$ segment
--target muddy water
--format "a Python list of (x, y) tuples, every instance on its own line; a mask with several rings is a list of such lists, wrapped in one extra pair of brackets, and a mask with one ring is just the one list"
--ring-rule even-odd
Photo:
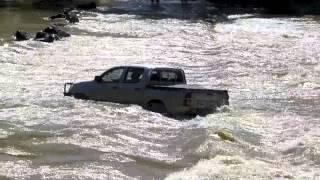
[[(111, 8), (101, 8), (101, 13), (84, 13), (79, 24), (66, 26), (68, 30), (74, 34), (71, 38), (49, 44), (32, 41), (3, 43), (0, 49), (0, 178), (23, 179), (217, 179), (315, 179), (320, 178), (320, 129), (319, 125), (320, 115), (320, 44), (319, 17), (290, 18), (286, 17), (264, 17), (257, 15), (239, 15), (229, 16), (229, 20), (217, 24), (207, 23), (197, 12), (198, 5), (182, 7), (177, 2), (171, 1), (156, 8), (142, 2), (122, 3), (116, 4)], [(216, 114), (180, 121), (146, 111), (139, 106), (77, 100), (62, 95), (63, 84), (69, 82), (89, 80), (113, 66), (125, 64), (143, 64), (166, 65), (183, 68), (186, 72), (188, 83), (202, 85), (208, 88), (228, 89), (230, 93), (230, 107), (223, 108)], [(235, 138), (235, 142), (224, 141), (216, 134), (219, 130), (230, 134)], [(8, 30), (1, 25), (1, 32)], [(182, 14), (187, 11), (191, 14)]]
[(43, 17), (47, 17), (51, 15), (49, 14), (54, 14), (54, 11), (34, 10), (36, 9), (17, 7), (10, 7), (8, 8), (0, 7), (0, 44), (2, 45), (6, 42), (12, 40), (13, 38), (14, 33), (18, 30), (26, 31), (34, 34), (35, 33), (48, 25), (50, 23)]

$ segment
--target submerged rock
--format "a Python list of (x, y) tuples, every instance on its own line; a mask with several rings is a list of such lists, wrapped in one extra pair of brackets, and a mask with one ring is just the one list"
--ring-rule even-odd
[(57, 37), (53, 34), (45, 33), (47, 32), (40, 32), (36, 33), (36, 35), (35, 40), (38, 41), (51, 43), (55, 41)]
[(66, 15), (64, 14), (58, 13), (60, 14), (55, 15), (50, 17), (51, 20), (56, 19), (62, 18), (66, 18)]
[(30, 38), (30, 34), (26, 32), (21, 31), (17, 30), (19, 31), (16, 31), (15, 36), (15, 40), (18, 41), (23, 41), (31, 39)]
[(43, 32), (51, 34), (57, 34), (58, 31), (56, 27), (52, 26), (50, 26), (46, 28), (43, 30)]
[(221, 138), (221, 139), (226, 141), (235, 142), (235, 139), (232, 137), (233, 136), (227, 133), (222, 131), (219, 131), (215, 133)]
[(55, 26), (50, 26), (46, 28), (42, 31), (50, 34), (54, 34), (61, 38), (65, 37), (69, 37), (72, 35), (68, 33)]
[(50, 26), (46, 28), (43, 31), (39, 32), (36, 33), (36, 38), (35, 36), (34, 40), (43, 42), (47, 42), (50, 43), (56, 41), (54, 40), (59, 40), (64, 37), (68, 37), (72, 36), (68, 33), (55, 26)]
[(63, 19), (68, 21), (70, 23), (74, 23), (79, 22), (78, 14), (79, 14), (81, 13), (77, 10), (73, 8), (65, 8), (62, 13), (57, 14), (50, 17), (51, 20), (59, 20)]
[(70, 13), (76, 14), (80, 14), (80, 11), (76, 10), (78, 9), (72, 8), (64, 8), (63, 10), (63, 14), (66, 15)]
[(42, 32), (37, 32), (36, 35), (35, 39), (38, 39), (45, 38), (48, 33)]
[(75, 23), (79, 22), (79, 20), (78, 16), (74, 13), (70, 13), (72, 12), (66, 14), (66, 20), (67, 20), (71, 23)]

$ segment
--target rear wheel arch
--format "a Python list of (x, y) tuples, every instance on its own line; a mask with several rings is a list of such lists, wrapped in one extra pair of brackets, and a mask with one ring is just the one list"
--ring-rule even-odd
[(146, 109), (154, 112), (163, 113), (167, 113), (167, 109), (165, 103), (161, 100), (157, 99), (153, 99), (149, 101), (146, 104)]

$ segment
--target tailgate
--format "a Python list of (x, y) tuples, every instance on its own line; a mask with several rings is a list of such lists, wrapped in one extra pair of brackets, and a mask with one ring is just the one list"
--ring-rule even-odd
[(229, 100), (228, 92), (227, 91), (219, 90), (205, 90), (201, 91), (197, 90), (199, 91), (192, 92), (191, 102), (190, 103), (191, 107), (198, 108), (214, 108), (219, 107), (223, 105), (227, 105), (229, 104), (228, 100)]

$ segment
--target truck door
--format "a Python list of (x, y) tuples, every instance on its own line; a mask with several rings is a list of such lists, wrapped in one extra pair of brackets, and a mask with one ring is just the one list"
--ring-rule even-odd
[(145, 83), (144, 82), (146, 74), (145, 75), (145, 70), (144, 68), (134, 67), (130, 67), (125, 74), (123, 82), (120, 86), (119, 95), (121, 97), (121, 101), (122, 103), (135, 104), (143, 105), (144, 101), (144, 94), (145, 86), (144, 88)]
[(122, 67), (116, 67), (118, 68), (114, 68), (107, 71), (100, 76), (101, 78), (101, 82), (98, 83), (94, 95), (94, 99), (101, 100), (105, 101), (118, 102), (120, 101), (119, 92), (120, 83), (122, 79), (126, 68)]

